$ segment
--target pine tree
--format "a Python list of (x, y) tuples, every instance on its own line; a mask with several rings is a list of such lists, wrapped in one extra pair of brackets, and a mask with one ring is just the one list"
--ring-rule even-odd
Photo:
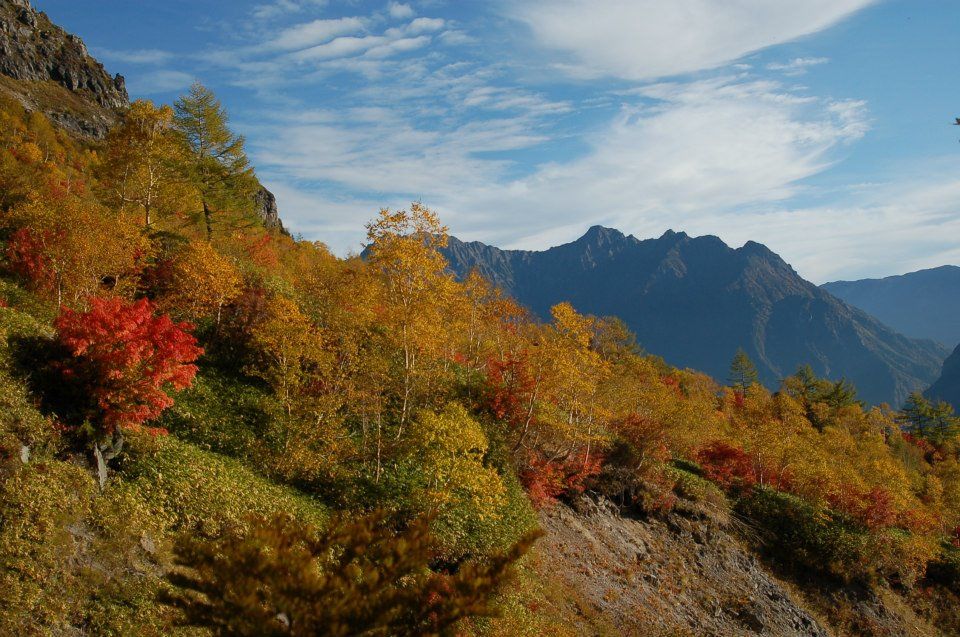
[(910, 394), (901, 411), (900, 416), (900, 420), (904, 427), (921, 437), (926, 437), (929, 435), (928, 428), (933, 422), (934, 416), (934, 407), (918, 390)]
[(728, 381), (729, 385), (742, 394), (750, 387), (759, 382), (758, 374), (755, 366), (753, 362), (744, 350), (741, 347), (736, 353), (731, 363)]
[(931, 407), (931, 419), (934, 430), (932, 434), (936, 437), (937, 441), (941, 443), (952, 438), (957, 434), (957, 430), (960, 425), (960, 420), (955, 415), (953, 405), (941, 400)]
[(228, 117), (220, 102), (210, 90), (196, 81), (188, 92), (175, 103), (175, 124), (191, 151), (191, 157), (185, 164), (186, 177), (197, 189), (200, 195), (204, 222), (208, 241), (213, 238), (213, 215), (228, 209), (241, 210), (251, 205), (256, 180), (244, 150), (244, 138), (231, 132), (228, 126)]

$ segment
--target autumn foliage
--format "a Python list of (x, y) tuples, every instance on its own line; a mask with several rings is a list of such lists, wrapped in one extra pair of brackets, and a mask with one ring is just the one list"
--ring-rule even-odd
[(80, 387), (90, 399), (86, 415), (102, 434), (108, 435), (121, 428), (136, 428), (159, 416), (162, 411), (174, 403), (168, 391), (189, 387), (197, 371), (195, 362), (202, 352), (186, 323), (175, 323), (166, 315), (155, 316), (153, 304), (145, 298), (131, 303), (118, 298), (91, 298), (89, 311), (80, 311), (64, 308), (55, 324), (59, 337), (69, 356), (60, 366), (64, 380)]
[(742, 449), (721, 441), (715, 441), (706, 446), (697, 453), (697, 459), (707, 477), (725, 488), (746, 489), (751, 487), (758, 481), (750, 458)]
[(550, 459), (536, 453), (531, 453), (520, 473), (520, 478), (531, 500), (536, 508), (543, 508), (549, 506), (562, 496), (573, 496), (584, 492), (590, 479), (595, 477), (600, 473), (602, 466), (602, 457), (584, 458)]

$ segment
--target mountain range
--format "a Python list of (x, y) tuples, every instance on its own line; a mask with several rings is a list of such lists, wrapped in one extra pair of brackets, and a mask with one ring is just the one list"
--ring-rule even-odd
[(478, 242), (464, 242), (452, 237), (444, 252), (453, 271), (460, 277), (475, 269), (543, 319), (555, 303), (569, 301), (583, 313), (618, 316), (636, 333), (643, 348), (675, 365), (699, 369), (723, 381), (736, 349), (743, 348), (755, 362), (762, 382), (772, 388), (803, 364), (810, 364), (819, 375), (834, 379), (845, 378), (855, 383), (864, 401), (899, 406), (910, 391), (926, 388), (937, 378), (949, 350), (932, 340), (911, 339), (800, 277), (785, 261), (766, 247), (753, 241), (734, 249), (715, 236), (692, 237), (682, 232), (668, 231), (659, 238), (643, 240), (596, 225), (577, 241), (541, 251), (504, 250)]
[(951, 265), (878, 279), (869, 279), (853, 281), (839, 281), (823, 284), (823, 289), (846, 302), (867, 312), (898, 331), (910, 337), (933, 339), (950, 348), (960, 343), (960, 267)]

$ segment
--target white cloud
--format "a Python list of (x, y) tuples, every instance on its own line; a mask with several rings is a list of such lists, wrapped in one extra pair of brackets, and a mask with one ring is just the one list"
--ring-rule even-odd
[(766, 65), (766, 69), (773, 71), (778, 71), (790, 76), (800, 75), (806, 72), (809, 67), (820, 65), (829, 62), (829, 59), (825, 57), (807, 57), (805, 58), (795, 58), (789, 61), (780, 63), (771, 63)]
[[(257, 149), (257, 163), (285, 180), (331, 184), (334, 190), (383, 194), (381, 204), (420, 198), (438, 209), (457, 234), (509, 247), (542, 248), (572, 238), (593, 223), (605, 223), (642, 236), (658, 235), (668, 228), (717, 233), (717, 223), (736, 225), (760, 208), (776, 210), (801, 190), (799, 182), (831, 166), (836, 149), (863, 136), (867, 128), (864, 103), (798, 96), (776, 82), (731, 77), (693, 83), (662, 83), (641, 89), (646, 106), (626, 105), (606, 128), (585, 139), (591, 147), (579, 160), (544, 165), (525, 178), (509, 178), (512, 164), (502, 159), (483, 159), (481, 153), (525, 149), (549, 140), (536, 122), (562, 107), (531, 93), (506, 91), (475, 80), (477, 85), (454, 89), (456, 108), (496, 110), (518, 108), (523, 114), (437, 130), (424, 128), (393, 108), (338, 113), (320, 112), (278, 125), (271, 135), (257, 135), (272, 140)], [(370, 215), (369, 202), (363, 198), (353, 211), (355, 219)], [(363, 226), (358, 222), (349, 246), (360, 240)], [(745, 226), (759, 232), (764, 226), (762, 218)], [(337, 205), (350, 207), (348, 198)]]
[(152, 72), (138, 75), (129, 82), (128, 87), (132, 96), (157, 94), (162, 93), (176, 91), (189, 87), (196, 77), (189, 73), (173, 70), (159, 70)]
[(154, 49), (122, 50), (114, 50), (101, 48), (96, 50), (98, 56), (109, 61), (116, 61), (131, 64), (140, 64), (144, 65), (161, 64), (169, 61), (174, 57), (172, 53), (166, 51)]
[(419, 36), (411, 38), (402, 38), (368, 49), (364, 56), (377, 59), (390, 57), (415, 50), (427, 46), (431, 41), (430, 36)]
[(450, 46), (455, 46), (467, 44), (472, 44), (478, 42), (478, 39), (459, 29), (453, 29), (442, 32), (437, 38), (444, 44)]
[(420, 17), (413, 20), (404, 28), (405, 33), (412, 34), (428, 33), (438, 31), (442, 29), (446, 23), (445, 19), (435, 18)]
[[(751, 239), (765, 242), (795, 267), (801, 275), (817, 283), (832, 280), (884, 276), (960, 262), (960, 247), (954, 239), (960, 232), (960, 179), (935, 184), (928, 178), (880, 184), (856, 193), (850, 198), (833, 204), (809, 208), (786, 207), (780, 210), (730, 215), (712, 220), (713, 226), (723, 225), (725, 239), (737, 245)], [(702, 233), (707, 223), (696, 223)]]
[(274, 2), (255, 5), (250, 14), (256, 19), (261, 20), (268, 20), (277, 18), (288, 14), (297, 13), (307, 8), (320, 8), (326, 6), (328, 0), (275, 0)]
[(867, 0), (678, 0), (533, 0), (525, 3), (513, 2), (506, 5), (507, 13), (528, 25), (536, 41), (543, 47), (568, 54), (569, 62), (558, 66), (569, 73), (583, 77), (613, 76), (634, 80), (647, 80), (719, 67), (758, 50), (817, 32), (832, 25), (876, 1)]
[(271, 48), (286, 50), (300, 50), (326, 42), (338, 36), (359, 32), (364, 29), (365, 20), (358, 17), (347, 17), (335, 19), (319, 19), (288, 28), (281, 32), (271, 43)]
[(388, 5), (388, 12), (391, 18), (400, 20), (401, 19), (408, 19), (414, 16), (415, 12), (409, 4), (392, 1)]

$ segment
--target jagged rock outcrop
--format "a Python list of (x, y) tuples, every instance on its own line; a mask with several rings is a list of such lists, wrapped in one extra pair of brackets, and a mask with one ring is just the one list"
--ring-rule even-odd
[(0, 72), (15, 79), (24, 80), (51, 80), (72, 91), (84, 93), (103, 107), (118, 109), (123, 108), (129, 101), (123, 77), (119, 74), (112, 77), (107, 73), (102, 64), (90, 56), (81, 38), (65, 31), (51, 22), (45, 13), (34, 10), (27, 0), (0, 0)]
[(101, 63), (92, 57), (81, 39), (52, 23), (46, 14), (33, 8), (27, 0), (0, 0), (0, 75), (5, 76), (0, 88), (32, 110), (41, 110), (53, 121), (70, 131), (86, 137), (101, 138), (116, 120), (119, 112), (127, 106), (129, 100), (123, 76), (108, 74)]
[(255, 195), (255, 210), (265, 227), (272, 229), (277, 229), (282, 233), (289, 234), (284, 227), (280, 218), (275, 195), (265, 187), (261, 185)]

